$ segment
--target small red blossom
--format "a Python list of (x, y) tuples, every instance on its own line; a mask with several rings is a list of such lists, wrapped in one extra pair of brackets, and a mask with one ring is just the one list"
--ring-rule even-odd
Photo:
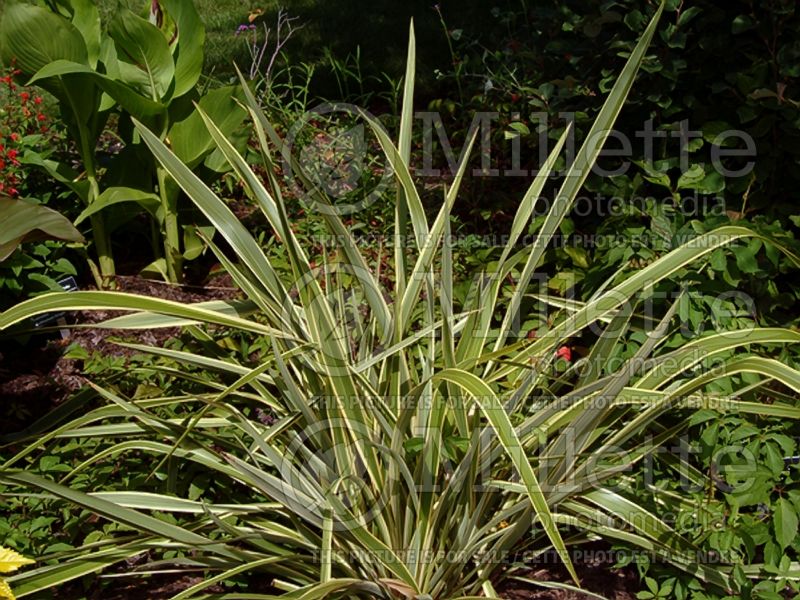
[(571, 349), (567, 346), (561, 346), (556, 353), (556, 358), (563, 358), (567, 362), (572, 362), (572, 356)]
[[(28, 139), (29, 135), (40, 132), (44, 134), (50, 131), (49, 118), (43, 111), (45, 99), (33, 89), (15, 84), (15, 77), (22, 73), (12, 66), (11, 69), (0, 69), (0, 88), (3, 93), (3, 105), (0, 114), (0, 190), (4, 195), (16, 198), (25, 195), (24, 184), (25, 180), (20, 159), (30, 144), (42, 142), (36, 137)], [(49, 140), (53, 139), (51, 134), (47, 134)]]

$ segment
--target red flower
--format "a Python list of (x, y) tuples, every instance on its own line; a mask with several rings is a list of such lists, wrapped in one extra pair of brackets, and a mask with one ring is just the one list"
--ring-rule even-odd
[(570, 362), (572, 361), (572, 357), (571, 350), (568, 346), (563, 346), (556, 352), (556, 358), (563, 358), (565, 361)]
[(10, 134), (10, 139), (15, 142), (19, 140), (19, 135), (15, 132)]
[(30, 93), (25, 91), (24, 91), (20, 93), (20, 97), (23, 103), (27, 102), (30, 98)]
[(16, 159), (18, 152), (16, 149), (10, 149), (6, 154), (7, 158), (11, 159), (12, 161)]
[(38, 113), (36, 118), (37, 118), (38, 121), (42, 121), (46, 120), (46, 118), (44, 114), (40, 113)]
[(34, 99), (34, 103), (38, 105), (42, 103), (43, 100), (42, 97), (38, 96), (37, 95)]

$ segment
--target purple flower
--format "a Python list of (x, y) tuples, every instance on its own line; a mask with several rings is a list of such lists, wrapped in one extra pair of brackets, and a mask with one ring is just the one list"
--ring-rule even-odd
[(237, 29), (236, 31), (236, 35), (238, 35), (242, 33), (247, 31), (249, 28), (247, 24), (240, 24)]

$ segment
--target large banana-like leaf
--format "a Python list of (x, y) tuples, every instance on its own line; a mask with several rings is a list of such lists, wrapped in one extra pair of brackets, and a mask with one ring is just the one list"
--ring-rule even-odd
[(86, 219), (103, 210), (121, 203), (135, 202), (147, 210), (152, 214), (156, 213), (160, 205), (160, 198), (155, 194), (133, 188), (121, 187), (110, 187), (103, 191), (75, 220), (75, 225), (78, 225)]
[[(168, 137), (171, 148), (175, 154), (179, 158), (189, 167), (194, 167), (210, 152), (216, 148), (214, 141), (198, 111), (193, 111), (188, 118), (174, 124), (169, 130)], [(224, 136), (231, 137), (235, 130), (241, 126), (248, 113), (241, 107), (241, 88), (233, 86), (225, 86), (210, 91), (202, 96), (198, 102), (198, 107), (215, 122)], [(240, 151), (243, 144), (239, 144)]]
[(123, 82), (96, 71), (85, 65), (69, 60), (56, 60), (36, 71), (29, 83), (47, 85), (48, 81), (55, 79), (60, 80), (66, 77), (83, 76), (101, 89), (118, 103), (127, 111), (142, 118), (160, 114), (165, 110), (165, 105), (157, 98), (149, 98), (140, 94), (127, 84)]
[(168, 36), (171, 40), (170, 45), (175, 64), (173, 97), (180, 97), (194, 89), (201, 75), (204, 55), (205, 27), (197, 12), (194, 2), (189, 2), (182, 0), (159, 0), (159, 7), (165, 10), (174, 23), (175, 31)]
[(127, 84), (142, 90), (143, 94), (156, 102), (167, 100), (172, 91), (171, 88), (175, 72), (175, 65), (165, 37), (157, 27), (126, 9), (122, 9), (115, 16), (109, 26), (109, 34), (115, 43), (119, 60), (118, 68), (121, 80)]
[(86, 43), (80, 32), (70, 21), (44, 8), (15, 0), (10, 0), (3, 10), (0, 26), (0, 50), (3, 62), (9, 65), (13, 59), (17, 67), (26, 73), (35, 73), (55, 60), (65, 60), (89, 66), (89, 58)]
[(74, 24), (62, 16), (42, 7), (12, 0), (2, 11), (0, 25), (0, 59), (8, 65), (12, 60), (25, 76), (30, 77), (54, 63), (61, 62), (78, 65), (75, 70), (41, 80), (40, 85), (56, 96), (66, 109), (65, 115), (69, 121), (71, 115), (78, 128), (94, 130), (100, 95), (95, 84), (82, 73), (91, 72), (96, 61), (96, 49), (93, 43), (93, 18), (90, 9), (76, 9), (76, 23), (90, 28), (83, 35)]
[(51, 239), (75, 242), (84, 242), (83, 237), (67, 218), (55, 211), (44, 206), (6, 197), (0, 196), (0, 222), (4, 223), (0, 234), (0, 262), (9, 257), (20, 244), (25, 242)]

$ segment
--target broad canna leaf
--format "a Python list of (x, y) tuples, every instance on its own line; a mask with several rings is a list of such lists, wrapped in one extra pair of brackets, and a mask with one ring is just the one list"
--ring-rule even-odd
[(123, 82), (134, 87), (155, 102), (166, 100), (172, 95), (172, 85), (175, 72), (175, 65), (165, 37), (157, 27), (128, 10), (121, 10), (109, 25), (109, 34), (115, 42), (119, 61), (120, 77)]
[[(12, 1), (2, 14), (0, 25), (0, 61), (8, 64), (13, 60), (25, 76), (30, 77), (55, 62), (64, 61), (78, 65), (78, 69), (39, 81), (38, 85), (52, 93), (66, 109), (62, 113), (67, 121), (72, 121), (83, 133), (97, 130), (99, 93), (94, 82), (79, 74), (84, 70), (91, 71), (91, 56), (84, 37), (74, 24), (65, 18), (41, 7)], [(89, 19), (88, 15), (80, 17)]]
[(86, 45), (88, 64), (95, 69), (100, 56), (102, 35), (101, 30), (101, 22), (97, 3), (93, 0), (65, 0), (72, 14), (71, 21), (83, 38)]
[(64, 161), (59, 162), (48, 157), (35, 152), (32, 150), (27, 150), (21, 158), (20, 163), (28, 165), (32, 165), (45, 171), (51, 177), (57, 181), (62, 183), (71, 189), (85, 205), (88, 202), (89, 184), (85, 179), (80, 179), (80, 174)]
[(85, 242), (84, 238), (68, 219), (59, 213), (44, 206), (0, 196), (0, 220), (3, 224), (0, 234), (0, 261), (7, 259), (19, 245), (24, 242), (50, 239), (54, 239), (73, 242)]
[(166, 107), (158, 101), (146, 97), (138, 93), (131, 87), (122, 82), (95, 71), (89, 67), (75, 62), (64, 60), (57, 60), (44, 67), (35, 73), (30, 83), (46, 84), (49, 79), (69, 75), (82, 74), (117, 102), (123, 108), (130, 113), (141, 117), (157, 115), (163, 113)]
[[(212, 135), (198, 111), (194, 111), (185, 119), (173, 125), (168, 134), (168, 138), (173, 152), (190, 168), (194, 168), (210, 153), (216, 148)], [(247, 115), (241, 104), (245, 100), (239, 86), (226, 86), (210, 91), (202, 96), (197, 104), (202, 110), (216, 125), (222, 134), (229, 138), (243, 123)], [(238, 145), (241, 152), (243, 144)]]
[(105, 190), (79, 215), (75, 221), (75, 225), (78, 225), (94, 214), (111, 206), (133, 202), (137, 203), (150, 213), (155, 215), (160, 207), (160, 199), (158, 195), (133, 188), (125, 187), (110, 187)]
[(64, 60), (88, 66), (88, 51), (83, 37), (77, 28), (65, 18), (41, 7), (12, 0), (3, 11), (0, 26), (0, 59), (8, 65), (13, 59), (17, 68), (30, 76), (55, 60)]
[(182, 0), (160, 0), (159, 4), (173, 21), (175, 30), (171, 35), (170, 47), (175, 65), (173, 97), (177, 98), (194, 89), (201, 75), (204, 55), (205, 28), (195, 8), (195, 3)]

